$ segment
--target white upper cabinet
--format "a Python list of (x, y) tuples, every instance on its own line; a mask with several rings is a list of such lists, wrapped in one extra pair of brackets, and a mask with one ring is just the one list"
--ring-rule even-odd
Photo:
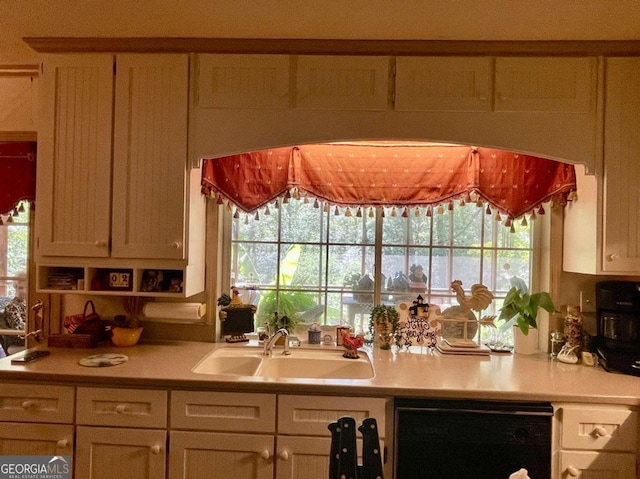
[(640, 274), (640, 192), (638, 188), (640, 181), (640, 106), (640, 58), (609, 58), (606, 67), (606, 78), (604, 155), (603, 196), (603, 228), (602, 271), (609, 273), (615, 272)]
[(397, 57), (396, 62), (395, 97), (395, 110), (403, 111), (490, 111), (492, 96), (492, 73), (493, 59), (489, 57)]
[(145, 258), (180, 259), (184, 257), (187, 146), (189, 73), (189, 57), (185, 55), (117, 55), (114, 135), (112, 256), (122, 258)]
[[(204, 287), (204, 232), (205, 206), (199, 183), (200, 171), (187, 166), (190, 61), (187, 54), (155, 54), (89, 55), (68, 54), (45, 56), (43, 66), (43, 119), (39, 135), (36, 230), (37, 290), (46, 291), (61, 289), (65, 292), (97, 293), (188, 296), (202, 291)], [(143, 285), (148, 270), (163, 276), (166, 284), (159, 288)], [(55, 277), (72, 274), (72, 290), (56, 286)]]
[(41, 82), (42, 88), (42, 106), (40, 126), (38, 137), (37, 220), (37, 248), (40, 255), (104, 257), (110, 256), (111, 175), (112, 98), (113, 90), (113, 57), (109, 55), (51, 55), (44, 58)]
[(604, 138), (604, 153), (603, 170), (594, 177), (578, 175), (578, 199), (567, 206), (565, 213), (564, 271), (592, 274), (618, 274), (635, 275), (640, 274), (640, 192), (638, 188), (640, 181), (640, 128), (640, 58), (607, 58), (605, 68)]
[(257, 109), (266, 108), (279, 109), (291, 107), (290, 92), (290, 57), (286, 55), (244, 55), (222, 54), (204, 54), (198, 56), (197, 103), (200, 108), (242, 108)]
[(297, 82), (295, 106), (301, 109), (324, 110), (384, 110), (388, 109), (389, 87), (389, 57), (343, 56), (298, 56), (297, 61), (297, 71), (296, 78)]
[(595, 57), (570, 58), (564, 57), (520, 58), (512, 57), (497, 57), (495, 67), (495, 110), (504, 112), (527, 111), (586, 113), (595, 111), (597, 61)]

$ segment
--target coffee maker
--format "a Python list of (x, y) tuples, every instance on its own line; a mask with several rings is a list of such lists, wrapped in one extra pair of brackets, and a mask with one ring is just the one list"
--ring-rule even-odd
[(596, 299), (597, 351), (603, 366), (607, 371), (611, 371), (640, 376), (640, 282), (618, 281), (605, 281), (596, 283)]

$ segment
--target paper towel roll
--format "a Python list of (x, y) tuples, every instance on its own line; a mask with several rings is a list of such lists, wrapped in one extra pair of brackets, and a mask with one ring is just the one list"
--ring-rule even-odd
[(146, 303), (143, 308), (143, 313), (146, 318), (155, 319), (165, 319), (184, 320), (197, 321), (204, 317), (206, 313), (206, 303), (177, 303), (155, 302)]

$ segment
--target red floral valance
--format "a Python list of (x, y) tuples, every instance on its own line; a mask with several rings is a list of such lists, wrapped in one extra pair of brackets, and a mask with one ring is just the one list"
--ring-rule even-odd
[(446, 205), (451, 206), (454, 199), (487, 203), (495, 210), (512, 219), (531, 213), (543, 203), (555, 198), (565, 203), (576, 189), (575, 169), (572, 165), (527, 155), (487, 148), (475, 148), (464, 146), (386, 145), (338, 144), (316, 144), (272, 149), (206, 160), (203, 165), (202, 192), (221, 201), (229, 201), (245, 212), (252, 212), (280, 197), (310, 196), (340, 207), (375, 207), (408, 208)]
[(36, 173), (36, 142), (0, 142), (0, 215), (8, 215), (18, 209), (18, 204), (22, 201), (33, 201), (35, 197)]

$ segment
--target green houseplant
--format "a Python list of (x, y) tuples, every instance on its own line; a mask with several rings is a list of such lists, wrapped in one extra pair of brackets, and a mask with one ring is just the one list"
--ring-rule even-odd
[(381, 349), (389, 349), (391, 346), (391, 341), (394, 336), (397, 346), (400, 340), (400, 333), (399, 314), (397, 310), (394, 306), (380, 304), (374, 306), (371, 311), (369, 326), (369, 331), (373, 341), (375, 342), (377, 337)]
[(529, 328), (537, 328), (537, 315), (540, 308), (552, 313), (556, 311), (555, 306), (549, 293), (545, 292), (541, 292), (530, 294), (523, 292), (516, 287), (512, 287), (507, 294), (500, 312), (499, 319), (507, 320), (505, 326), (510, 325), (514, 325), (518, 327), (526, 337), (529, 332)]

